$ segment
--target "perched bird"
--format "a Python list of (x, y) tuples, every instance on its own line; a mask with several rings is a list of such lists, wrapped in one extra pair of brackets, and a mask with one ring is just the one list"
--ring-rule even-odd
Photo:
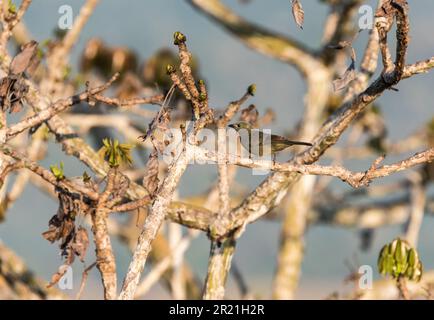
[(307, 142), (291, 141), (284, 137), (277, 135), (265, 133), (260, 129), (254, 129), (249, 123), (245, 122), (239, 122), (228, 126), (237, 131), (240, 138), (241, 143), (245, 149), (249, 152), (249, 155), (253, 154), (260, 156), (265, 156), (272, 155), (274, 160), (277, 152), (279, 152), (291, 146), (295, 145), (299, 145), (312, 146), (312, 144)]

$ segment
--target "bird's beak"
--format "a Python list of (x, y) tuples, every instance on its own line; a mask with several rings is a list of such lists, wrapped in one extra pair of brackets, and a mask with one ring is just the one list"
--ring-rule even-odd
[(235, 125), (234, 124), (230, 124), (228, 127), (235, 129)]

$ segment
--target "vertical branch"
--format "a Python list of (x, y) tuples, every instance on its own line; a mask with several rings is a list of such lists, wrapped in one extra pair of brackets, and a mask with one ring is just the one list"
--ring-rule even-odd
[[(255, 90), (255, 86), (251, 84), (242, 98), (229, 104), (224, 113), (217, 121), (218, 137), (218, 169), (219, 179), (218, 183), (219, 199), (219, 209), (216, 222), (224, 226), (226, 221), (229, 219), (231, 211), (229, 193), (229, 176), (227, 156), (227, 133), (226, 128), (229, 122), (235, 115), (243, 103), (247, 100), (249, 96), (253, 95)], [(212, 239), (208, 267), (203, 296), (204, 299), (224, 299), (225, 286), (235, 248), (236, 242), (232, 234), (225, 239)], [(217, 225), (212, 225), (211, 231)]]
[(97, 267), (101, 274), (104, 290), (104, 298), (107, 300), (112, 300), (116, 299), (117, 284), (116, 267), (115, 257), (114, 256), (108, 231), (107, 222), (109, 211), (105, 206), (107, 201), (115, 186), (114, 183), (116, 175), (116, 169), (111, 168), (107, 175), (107, 185), (105, 191), (100, 196), (96, 208), (92, 214), (92, 230), (94, 237), (97, 261)]
[(123, 284), (119, 299), (125, 300), (129, 300), (133, 299), (141, 275), (145, 266), (146, 261), (150, 251), (152, 242), (156, 236), (159, 229), (164, 220), (174, 192), (179, 182), (182, 175), (186, 169), (190, 159), (187, 155), (185, 151), (182, 151), (178, 158), (169, 168), (169, 171), (156, 195), (139, 237), (138, 242), (126, 275)]
[(74, 45), (77, 41), (82, 31), (88, 20), (93, 13), (100, 0), (88, 0), (81, 9), (79, 14), (75, 20), (73, 25), (69, 32), (65, 36), (62, 41), (62, 45), (61, 45), (63, 53), (69, 53)]
[(8, 1), (4, 0), (2, 3), (2, 12), (3, 28), (2, 32), (0, 36), (0, 53), (2, 56), (6, 54), (7, 46), (8, 41), (12, 34), (12, 31), (17, 24), (21, 21), (25, 13), (33, 0), (22, 0), (21, 4), (16, 13), (14, 17), (9, 17), (10, 14), (9, 11)]
[[(225, 285), (228, 273), (230, 268), (230, 264), (235, 247), (235, 240), (226, 240), (221, 243), (217, 240), (212, 240), (208, 265), (207, 278), (206, 276), (203, 298), (206, 299), (224, 299)], [(228, 216), (230, 212), (229, 187), (227, 156), (227, 143), (226, 126), (228, 121), (223, 116), (218, 122), (218, 169), (219, 179), (218, 183), (219, 195), (219, 216), (222, 217)]]
[[(372, 76), (377, 68), (378, 63), (379, 47), (379, 34), (378, 30), (375, 26), (379, 23), (381, 17), (376, 17), (373, 24), (373, 27), (370, 31), (369, 39), (362, 58), (360, 67), (360, 71), (354, 80), (350, 84), (347, 93), (344, 98), (344, 101), (349, 101), (355, 98), (357, 94), (363, 91), (367, 86), (369, 80)], [(384, 0), (378, 0), (377, 9), (380, 9), (383, 4)]]
[[(199, 235), (199, 231), (190, 229), (188, 235), (181, 238), (168, 254), (170, 255), (166, 255), (156, 264), (154, 264), (152, 269), (138, 286), (135, 294), (135, 298), (139, 298), (148, 292), (151, 288), (159, 279), (164, 278), (164, 274), (169, 270), (172, 264), (173, 264), (183, 256), (193, 240)], [(187, 299), (194, 299), (198, 297), (198, 294), (189, 294), (189, 290), (188, 283), (185, 283), (186, 295)], [(192, 275), (186, 272), (185, 273), (185, 268), (181, 268), (182, 278), (186, 281)], [(155, 247), (155, 243), (154, 241), (153, 250), (158, 250)]]
[(6, 142), (7, 126), (7, 121), (6, 110), (0, 110), (0, 143), (4, 143)]
[(182, 300), (186, 298), (185, 281), (184, 275), (182, 271), (183, 254), (176, 254), (179, 252), (175, 252), (178, 244), (182, 241), (182, 227), (179, 225), (173, 223), (169, 223), (168, 227), (169, 231), (169, 235), (168, 237), (171, 253), (172, 260), (171, 263), (173, 270), (171, 277), (172, 298), (176, 300)]
[(419, 173), (414, 173), (414, 176), (411, 176), (410, 181), (411, 179), (411, 203), (410, 210), (411, 210), (406, 232), (405, 237), (412, 247), (416, 248), (418, 240), (420, 229), (423, 219), (426, 202), (425, 188), (422, 183), (422, 179)]
[(405, 277), (401, 276), (399, 276), (397, 280), (397, 287), (400, 293), (401, 297), (405, 300), (411, 300), (411, 297), (407, 286), (407, 282)]
[[(67, 65), (70, 53), (73, 47), (77, 41), (84, 27), (98, 4), (100, 0), (87, 0), (81, 9), (80, 12), (76, 18), (72, 27), (65, 36), (60, 44), (55, 47), (51, 55), (47, 57), (48, 75), (41, 84), (42, 92), (50, 93), (63, 91), (64, 83), (59, 84), (59, 83), (63, 78), (65, 67)], [(55, 88), (56, 83), (60, 85)]]
[(220, 205), (219, 210), (219, 214), (222, 216), (228, 215), (230, 210), (229, 189), (228, 171), (227, 156), (227, 144), (226, 125), (225, 121), (218, 121), (218, 162), (219, 184), (219, 203)]
[(92, 229), (96, 249), (95, 250), (97, 258), (97, 267), (100, 272), (102, 279), (104, 290), (104, 298), (107, 300), (112, 300), (116, 299), (116, 289), (117, 285), (116, 268), (115, 260), (107, 227), (107, 219), (109, 212), (106, 208), (97, 207), (92, 216)]
[(211, 243), (210, 256), (208, 264), (208, 269), (203, 298), (207, 300), (212, 299), (223, 299), (225, 292), (225, 285), (230, 268), (231, 263), (235, 248), (235, 240), (231, 237), (220, 242), (218, 241), (212, 241)]
[[(304, 176), (294, 184), (291, 189), (291, 193), (286, 205), (285, 214), (280, 238), (281, 240), (278, 255), (277, 268), (274, 279), (273, 290), (273, 297), (277, 299), (293, 299), (298, 284), (304, 252), (304, 235), (306, 227), (307, 216), (312, 204), (312, 196), (316, 178), (312, 176)], [(330, 75), (327, 69), (322, 70), (318, 70), (308, 78), (308, 92), (306, 98), (306, 110), (301, 131), (301, 139), (310, 140), (321, 126), (321, 116), (323, 113), (329, 93)]]

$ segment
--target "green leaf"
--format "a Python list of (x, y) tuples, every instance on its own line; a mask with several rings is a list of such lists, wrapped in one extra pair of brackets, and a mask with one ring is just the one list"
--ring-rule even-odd
[(379, 270), (380, 274), (384, 274), (387, 272), (386, 269), (386, 259), (388, 255), (388, 246), (387, 244), (383, 246), (380, 252), (377, 262), (377, 266)]
[(405, 274), (406, 277), (410, 279), (414, 279), (413, 278), (415, 274), (415, 269), (413, 267), (409, 266), (406, 271)]
[(398, 263), (402, 263), (404, 254), (403, 252), (403, 248), (402, 244), (401, 239), (398, 238), (396, 244), (395, 252), (394, 253), (394, 257), (397, 262)]
[(116, 138), (114, 141), (107, 139), (103, 139), (103, 146), (98, 152), (100, 156), (107, 160), (111, 167), (117, 167), (122, 164), (132, 165), (132, 161), (131, 150), (133, 146), (128, 144), (121, 144)]
[(64, 166), (63, 162), (60, 162), (60, 166), (54, 165), (50, 165), (50, 169), (53, 174), (56, 178), (58, 180), (63, 180), (65, 178), (64, 175)]
[(10, 13), (15, 14), (17, 13), (16, 5), (11, 1), (13, 0), (9, 0), (8, 5), (9, 3), (8, 9)]
[(393, 275), (394, 269), (394, 260), (392, 256), (390, 255), (388, 255), (385, 259), (385, 269), (387, 274), (389, 274)]
[(386, 257), (383, 257), (379, 260), (378, 265), (379, 273), (383, 275), (385, 275), (387, 272)]
[(417, 253), (415, 249), (413, 248), (412, 247), (409, 251), (408, 258), (408, 262), (409, 266), (413, 267), (417, 267), (416, 266), (418, 262)]

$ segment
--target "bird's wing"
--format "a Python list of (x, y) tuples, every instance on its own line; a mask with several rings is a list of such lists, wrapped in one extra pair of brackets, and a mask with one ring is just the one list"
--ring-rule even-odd
[(262, 130), (257, 129), (253, 129), (251, 130), (250, 131), (250, 144), (249, 149), (250, 153), (255, 155), (262, 156), (266, 156), (271, 154), (271, 135), (263, 132)]

